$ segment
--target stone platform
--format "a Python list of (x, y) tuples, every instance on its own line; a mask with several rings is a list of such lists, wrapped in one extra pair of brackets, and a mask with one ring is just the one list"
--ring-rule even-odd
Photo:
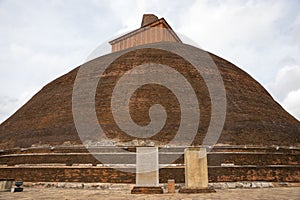
[[(126, 153), (122, 154), (117, 151), (115, 147), (91, 147), (89, 151), (96, 152), (104, 157), (100, 159), (107, 160), (114, 156), (118, 157), (112, 163), (105, 165), (97, 160), (83, 147), (60, 147), (46, 148), (42, 148), (13, 149), (0, 151), (0, 178), (12, 178), (16, 180), (22, 180), (25, 182), (65, 182), (65, 181), (74, 182), (130, 183), (135, 183), (135, 175), (132, 173), (127, 173), (113, 169), (129, 167), (126, 171), (130, 170), (135, 171), (134, 167), (135, 163), (135, 154)], [(207, 154), (208, 166), (209, 182), (252, 182), (258, 180), (272, 182), (300, 182), (300, 147), (282, 147), (278, 148), (274, 147), (234, 146), (216, 146)], [(176, 183), (184, 183), (184, 160), (182, 155), (176, 162), (174, 166), (166, 167), (159, 170), (160, 175), (159, 180), (160, 183), (167, 183), (168, 179), (175, 179)], [(159, 153), (159, 163), (164, 164), (169, 157), (178, 154), (183, 154), (184, 147), (171, 147)], [(123, 149), (132, 152), (136, 152), (136, 147), (126, 148)], [(270, 176), (270, 174), (284, 174), (284, 176)], [(121, 161), (122, 165), (116, 161)]]
[(278, 187), (276, 188), (245, 189), (217, 189), (216, 193), (188, 194), (183, 193), (163, 194), (135, 194), (137, 195), (130, 194), (130, 190), (126, 189), (115, 189), (111, 190), (101, 189), (81, 189), (51, 188), (24, 188), (24, 191), (19, 193), (3, 192), (0, 195), (0, 200), (20, 200), (37, 199), (41, 200), (64, 199), (75, 199), (104, 200), (110, 199), (127, 200), (142, 200), (146, 199), (157, 200), (166, 199), (170, 200), (189, 199), (195, 199), (199, 200), (204, 199), (220, 199), (224, 200), (241, 199), (249, 199), (253, 200), (264, 199), (279, 199), (283, 200), (288, 199), (290, 200), (299, 199), (299, 195), (300, 187)]

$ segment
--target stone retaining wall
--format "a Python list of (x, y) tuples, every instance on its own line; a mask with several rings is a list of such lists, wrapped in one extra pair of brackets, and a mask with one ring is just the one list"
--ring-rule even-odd
[[(114, 167), (131, 167), (132, 172), (134, 172), (135, 154), (130, 154), (130, 152), (135, 152), (135, 147), (123, 148), (129, 151), (128, 153), (121, 153), (115, 148), (111, 147), (95, 148), (90, 150), (96, 152), (107, 165), (102, 165), (103, 163), (96, 159), (83, 147), (61, 148), (41, 148), (19, 149), (6, 150), (0, 152), (0, 178), (12, 178), (18, 180), (41, 182), (39, 181), (58, 182), (92, 182), (115, 183), (135, 183), (135, 173), (127, 173), (111, 168), (111, 164), (123, 164)], [(300, 148), (265, 148), (253, 147), (249, 148), (235, 147), (216, 147), (208, 154), (209, 176), (209, 182), (251, 181), (300, 182)], [(184, 183), (184, 175), (183, 156), (180, 156), (175, 162), (174, 166), (160, 169), (160, 182), (164, 183), (169, 179), (174, 179), (179, 183)], [(165, 149), (160, 155), (160, 164), (165, 163), (166, 159), (173, 155), (179, 155), (183, 153), (183, 147)]]
[[(64, 166), (25, 166), (23, 167), (0, 167), (0, 178), (6, 177), (24, 181), (37, 182), (91, 182), (114, 183), (135, 183), (135, 173), (128, 173), (108, 167), (92, 167), (74, 166), (70, 167)], [(222, 167), (209, 167), (209, 182), (224, 182), (247, 181), (260, 181), (283, 182), (300, 182), (300, 166), (296, 165), (297, 166), (244, 166)], [(171, 167), (160, 169), (160, 183), (166, 183), (168, 179), (175, 179), (176, 182), (180, 183), (184, 183), (184, 166), (178, 167)], [(134, 172), (135, 168), (131, 168), (132, 172)]]

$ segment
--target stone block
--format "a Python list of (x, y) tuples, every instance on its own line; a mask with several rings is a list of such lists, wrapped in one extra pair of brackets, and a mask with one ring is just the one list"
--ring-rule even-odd
[(186, 187), (191, 188), (207, 188), (208, 186), (208, 173), (207, 160), (206, 149), (204, 148), (187, 148), (184, 155), (185, 157), (185, 175), (186, 173), (185, 179), (186, 183)]
[(190, 147), (190, 148), (185, 149), (184, 158), (185, 156), (185, 186), (181, 188), (180, 188), (179, 192), (182, 193), (211, 193), (216, 191), (212, 188), (208, 188), (208, 174), (207, 157), (206, 150), (207, 149), (203, 148)]
[(138, 147), (137, 149), (136, 160), (137, 164), (136, 165), (136, 182), (137, 186), (158, 186), (159, 182), (158, 159), (158, 148), (156, 147)]
[(136, 157), (136, 185), (131, 191), (132, 194), (161, 194), (163, 193), (163, 189), (159, 186), (159, 172), (158, 147), (139, 147), (137, 148)]
[(10, 191), (12, 187), (13, 183), (14, 180), (12, 179), (0, 179), (0, 192), (5, 191)]

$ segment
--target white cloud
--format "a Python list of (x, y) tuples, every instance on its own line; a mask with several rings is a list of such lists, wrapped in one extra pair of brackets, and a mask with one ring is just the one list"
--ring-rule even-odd
[[(267, 88), (275, 98), (279, 100), (281, 103), (287, 97), (290, 92), (300, 89), (300, 66), (292, 65), (288, 65), (279, 70), (274, 82), (267, 84)], [(299, 101), (300, 103), (300, 98)]]
[(274, 98), (279, 101), (279, 102), (287, 111), (298, 119), (300, 119), (300, 70), (300, 66), (292, 65), (288, 65), (279, 70), (279, 71), (275, 79), (275, 81), (268, 84), (266, 86), (269, 91)]
[(300, 88), (300, 41), (300, 14), (295, 7), (299, 7), (299, 2), (293, 1), (287, 3), (283, 1), (223, 1), (195, 1), (193, 5), (187, 11), (185, 16), (181, 18), (179, 31), (191, 37), (205, 49), (226, 59), (240, 67), (251, 75), (270, 91), (273, 97), (293, 114), (297, 113), (297, 108), (294, 103), (290, 103), (291, 99), (300, 102), (300, 98), (293, 93)]
[(300, 120), (300, 88), (297, 90), (289, 92), (287, 96), (283, 101), (283, 107), (293, 115), (299, 120)]
[(189, 8), (181, 19), (179, 31), (187, 35), (197, 42), (205, 49), (218, 55), (234, 63), (253, 76), (263, 84), (270, 82), (282, 66), (281, 62), (285, 57), (290, 57), (300, 64), (299, 53), (300, 55), (299, 43), (295, 43), (291, 41), (299, 23), (295, 23), (300, 16), (300, 13), (294, 9), (296, 2), (290, 1), (290, 4), (283, 1), (195, 1), (194, 5)]

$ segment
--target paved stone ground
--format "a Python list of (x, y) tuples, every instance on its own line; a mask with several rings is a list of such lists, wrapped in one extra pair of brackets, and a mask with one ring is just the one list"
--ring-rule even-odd
[(51, 199), (68, 200), (100, 200), (98, 199), (125, 200), (133, 199), (140, 200), (148, 199), (155, 200), (175, 200), (179, 199), (186, 200), (211, 199), (231, 199), (229, 200), (236, 199), (300, 199), (300, 187), (277, 187), (275, 188), (244, 189), (225, 189), (217, 190), (216, 189), (217, 193), (204, 194), (183, 194), (177, 193), (173, 194), (151, 195), (134, 195), (130, 194), (130, 190), (107, 190), (77, 189), (55, 188), (25, 188), (24, 192), (18, 193), (0, 192), (0, 200), (47, 200)]

